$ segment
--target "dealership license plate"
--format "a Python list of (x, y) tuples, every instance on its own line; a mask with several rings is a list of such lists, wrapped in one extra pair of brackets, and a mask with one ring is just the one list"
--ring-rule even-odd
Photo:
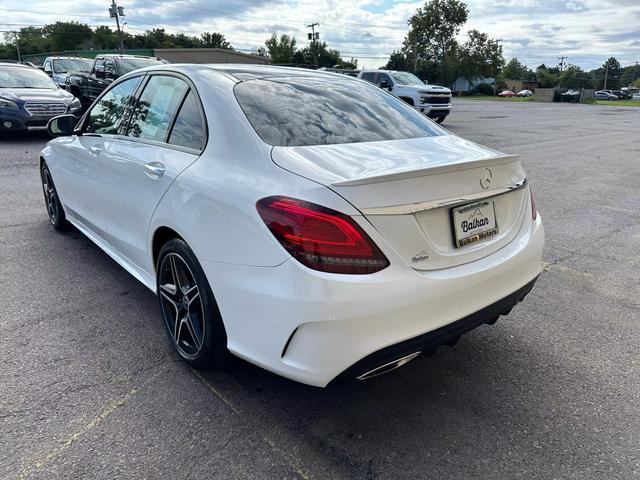
[(494, 236), (498, 233), (498, 229), (495, 216), (494, 201), (484, 201), (454, 208), (452, 212), (452, 217), (456, 247), (459, 248)]

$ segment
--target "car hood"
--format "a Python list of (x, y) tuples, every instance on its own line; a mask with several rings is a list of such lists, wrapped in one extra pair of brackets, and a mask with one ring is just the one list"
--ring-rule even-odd
[(18, 88), (0, 88), (0, 97), (14, 101), (33, 102), (62, 102), (68, 105), (74, 98), (74, 96), (66, 91), (61, 89), (50, 90), (44, 89)]
[(452, 93), (450, 89), (442, 86), (426, 84), (416, 84), (412, 85), (397, 85), (404, 89), (409, 89), (417, 91), (425, 91), (431, 93), (443, 93), (447, 94)]

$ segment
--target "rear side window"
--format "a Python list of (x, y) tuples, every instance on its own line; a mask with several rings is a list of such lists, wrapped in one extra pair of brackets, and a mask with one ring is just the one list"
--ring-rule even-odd
[(127, 135), (133, 137), (164, 142), (166, 138), (174, 117), (188, 89), (188, 85), (182, 80), (173, 76), (154, 75), (149, 80), (133, 112)]
[(176, 119), (169, 138), (169, 144), (200, 150), (204, 147), (205, 141), (205, 128), (204, 123), (197, 99), (193, 92), (190, 91), (184, 101)]
[(234, 90), (238, 102), (255, 130), (265, 143), (275, 146), (302, 146), (366, 142), (425, 137), (445, 134), (444, 130), (437, 127), (431, 121), (397, 98), (373, 85), (346, 77), (342, 79), (308, 77), (303, 76), (271, 79), (254, 79), (237, 84)]
[(364, 80), (368, 81), (373, 83), (374, 81), (375, 76), (375, 72), (365, 72), (367, 73), (363, 73), (361, 79)]

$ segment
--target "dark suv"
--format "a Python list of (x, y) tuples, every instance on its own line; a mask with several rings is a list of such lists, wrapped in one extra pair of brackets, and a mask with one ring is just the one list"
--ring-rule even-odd
[(32, 127), (45, 127), (50, 119), (58, 115), (70, 113), (79, 116), (81, 111), (80, 102), (72, 95), (59, 87), (44, 73), (38, 69), (25, 65), (9, 63), (0, 63), (0, 132), (15, 131), (25, 131)]

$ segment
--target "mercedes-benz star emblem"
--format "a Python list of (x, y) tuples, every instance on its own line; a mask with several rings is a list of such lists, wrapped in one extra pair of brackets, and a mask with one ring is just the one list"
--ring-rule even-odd
[(487, 189), (490, 185), (492, 180), (492, 172), (489, 168), (485, 168), (485, 169), (480, 176), (480, 184), (483, 189)]

